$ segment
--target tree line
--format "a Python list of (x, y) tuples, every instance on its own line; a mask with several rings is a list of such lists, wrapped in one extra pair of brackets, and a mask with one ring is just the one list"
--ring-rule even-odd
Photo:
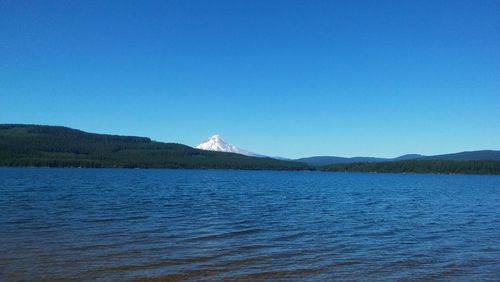
[(181, 144), (157, 142), (145, 137), (123, 136), (89, 133), (65, 127), (33, 125), (5, 125), (0, 125), (0, 166), (35, 167), (74, 167), (97, 168), (188, 168), (211, 169), (240, 169), (257, 170), (261, 169), (280, 170), (302, 170), (342, 172), (414, 173), (449, 173), (472, 174), (500, 174), (500, 161), (454, 161), (432, 160), (418, 160), (383, 162), (372, 162), (318, 166), (311, 166), (303, 163), (266, 158), (251, 157), (237, 154), (199, 150)]

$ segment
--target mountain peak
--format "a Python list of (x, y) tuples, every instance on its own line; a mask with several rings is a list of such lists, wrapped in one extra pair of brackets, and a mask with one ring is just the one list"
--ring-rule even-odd
[(212, 136), (207, 140), (219, 140), (223, 142), (224, 142), (223, 138), (218, 134), (216, 134)]
[(203, 150), (226, 152), (235, 153), (250, 156), (257, 156), (257, 154), (244, 150), (226, 142), (219, 134), (215, 134), (209, 138), (204, 142), (196, 146), (195, 148)]

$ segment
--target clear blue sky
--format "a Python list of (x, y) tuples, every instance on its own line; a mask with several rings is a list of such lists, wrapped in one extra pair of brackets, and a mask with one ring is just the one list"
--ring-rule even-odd
[(323, 155), (388, 157), (408, 153), (435, 154), (478, 149), (500, 149), (500, 1), (235, 1), (35, 1), (1, 0), (0, 5), (0, 123), (30, 123), (68, 126), (91, 132), (146, 136), (156, 140), (178, 142), (193, 146), (215, 133), (221, 134), (227, 141), (248, 150), (263, 154), (296, 157)]

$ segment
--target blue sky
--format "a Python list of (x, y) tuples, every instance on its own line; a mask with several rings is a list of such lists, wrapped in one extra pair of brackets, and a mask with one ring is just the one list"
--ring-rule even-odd
[(296, 157), (320, 155), (391, 157), (407, 153), (435, 154), (478, 149), (500, 149), (500, 1), (160, 1), (6, 1), (0, 3), (0, 123), (30, 123), (68, 126), (91, 132), (146, 136), (159, 140), (195, 145), (216, 132), (228, 141), (248, 150), (263, 154)]

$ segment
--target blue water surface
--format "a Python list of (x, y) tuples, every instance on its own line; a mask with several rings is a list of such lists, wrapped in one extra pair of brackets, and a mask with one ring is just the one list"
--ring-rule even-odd
[(500, 176), (408, 174), (386, 174), (205, 170), (167, 170), (2, 168), (0, 172), (0, 281), (64, 279), (112, 281), (151, 278), (170, 280), (377, 280), (500, 280)]

